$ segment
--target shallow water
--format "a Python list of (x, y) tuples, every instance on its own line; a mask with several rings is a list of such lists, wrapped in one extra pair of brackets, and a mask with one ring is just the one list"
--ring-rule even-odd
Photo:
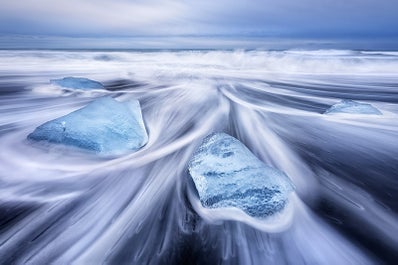
[[(71, 264), (368, 264), (391, 263), (398, 260), (398, 118), (398, 53), (346, 51), (290, 51), (111, 51), (0, 51), (0, 264)], [(258, 222), (238, 212), (220, 211), (214, 216), (201, 207), (187, 171), (188, 161), (205, 136), (213, 132), (225, 132), (239, 139), (264, 162), (285, 172), (295, 185), (296, 191), (290, 202), (293, 213), (282, 228)], [(149, 143), (138, 152), (116, 157), (97, 156), (74, 148), (30, 142), (25, 137), (42, 123), (81, 108), (94, 99), (106, 95), (124, 101), (134, 97), (140, 101), (149, 137)], [(379, 109), (384, 115), (322, 115), (324, 111), (342, 99), (350, 99), (371, 104)], [(80, 91), (64, 90), (50, 84), (49, 80), (66, 76), (79, 76), (101, 81), (107, 90)]]

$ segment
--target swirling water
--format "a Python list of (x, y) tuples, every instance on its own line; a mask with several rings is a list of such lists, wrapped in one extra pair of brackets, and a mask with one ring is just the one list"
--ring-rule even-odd
[[(368, 264), (393, 263), (398, 261), (398, 52), (368, 52), (337, 50), (305, 51), (42, 51), (0, 51), (0, 264), (307, 264)], [(222, 218), (214, 218), (201, 207), (187, 171), (188, 161), (204, 137), (213, 132), (225, 132), (237, 138), (264, 162), (285, 172), (296, 186), (295, 195), (290, 202), (293, 212), (287, 225), (279, 229), (249, 220), (243, 215), (233, 220), (230, 213), (217, 212)], [(138, 152), (116, 157), (104, 157), (72, 148), (28, 141), (25, 137), (42, 123), (66, 114), (85, 105), (94, 99), (106, 95), (122, 101), (134, 98), (140, 101), (149, 137), (149, 143)], [(324, 111), (342, 99), (350, 99), (371, 104), (379, 109), (384, 115), (322, 115)], [(107, 90), (80, 91), (64, 90), (50, 84), (49, 80), (66, 76), (88, 77), (102, 82)]]

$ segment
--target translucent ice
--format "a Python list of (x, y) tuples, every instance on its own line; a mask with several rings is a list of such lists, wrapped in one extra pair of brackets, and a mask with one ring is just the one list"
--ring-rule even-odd
[(189, 172), (194, 182), (200, 198), (202, 205), (207, 208), (214, 208), (235, 207), (239, 208), (251, 216), (260, 218), (268, 216), (280, 211), (284, 208), (287, 203), (289, 193), (293, 190), (293, 186), (287, 176), (282, 172), (276, 169), (267, 166), (250, 152), (241, 142), (229, 135), (222, 133), (218, 133), (207, 136), (194, 155), (189, 164)]
[(32, 133), (28, 135), (28, 139), (39, 141), (44, 140), (48, 142), (74, 146), (100, 153), (111, 154), (117, 154), (126, 152), (132, 150), (136, 150), (146, 144), (148, 138), (143, 121), (139, 101), (133, 100), (126, 102), (119, 102), (110, 97), (105, 97), (96, 100), (84, 107), (62, 117), (46, 122), (35, 129)]
[(367, 114), (382, 115), (382, 114), (378, 109), (374, 107), (370, 104), (365, 103), (361, 103), (351, 100), (347, 100), (345, 99), (340, 102), (336, 104), (335, 104), (328, 109), (326, 110), (324, 114), (342, 113), (359, 114)]
[(58, 79), (54, 79), (50, 80), (50, 83), (53, 84), (63, 87), (67, 88), (80, 89), (84, 90), (97, 89), (104, 89), (104, 87), (100, 82), (92, 80), (87, 78), (75, 77), (64, 77), (66, 78)]

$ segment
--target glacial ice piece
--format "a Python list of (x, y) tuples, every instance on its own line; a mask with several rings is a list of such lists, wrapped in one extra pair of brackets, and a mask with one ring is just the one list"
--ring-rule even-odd
[(50, 80), (50, 83), (53, 84), (63, 87), (67, 88), (80, 89), (84, 90), (97, 89), (104, 89), (104, 86), (100, 82), (92, 80), (87, 78), (75, 77), (65, 77), (61, 79), (54, 79)]
[(28, 135), (28, 139), (39, 141), (44, 140), (53, 143), (68, 145), (90, 150), (98, 153), (113, 154), (118, 154), (138, 149), (147, 143), (148, 138), (142, 117), (139, 101), (135, 100), (124, 102), (120, 102), (110, 97), (104, 97), (95, 100), (86, 106), (62, 117), (46, 122), (35, 129), (32, 133)]
[(365, 114), (382, 115), (382, 114), (378, 109), (367, 103), (361, 103), (351, 100), (350, 100), (345, 99), (340, 102), (335, 104), (325, 111), (324, 114), (344, 113), (357, 114)]
[(266, 165), (256, 157), (238, 140), (224, 133), (217, 133), (207, 136), (190, 161), (188, 169), (198, 192), (202, 205), (207, 208), (215, 208), (236, 207), (242, 210), (252, 217), (264, 218), (280, 211), (284, 208), (288, 201), (288, 194), (293, 191), (293, 187), (288, 177), (282, 172)]

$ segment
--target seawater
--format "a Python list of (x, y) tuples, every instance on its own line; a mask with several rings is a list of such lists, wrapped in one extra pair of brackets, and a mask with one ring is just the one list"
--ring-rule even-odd
[[(210, 50), (151, 51), (127, 50), (121, 51), (1, 50), (0, 59), (0, 264), (315, 264), (366, 264), (393, 263), (397, 260), (398, 232), (398, 52), (336, 50), (236, 51)], [(214, 132), (225, 132), (239, 139), (263, 162), (286, 173), (295, 185), (295, 196), (290, 203), (294, 212), (288, 226), (278, 229), (249, 220), (244, 215), (234, 219), (229, 212), (218, 211), (216, 221), (201, 207), (187, 170), (188, 161), (205, 136)], [(25, 137), (42, 123), (69, 113), (102, 96), (111, 96), (120, 101), (136, 98), (140, 101), (149, 139), (147, 145), (137, 152), (114, 157), (104, 157), (69, 147), (28, 141)], [(343, 98), (373, 104), (384, 115), (323, 115), (324, 111)], [(102, 82), (107, 90), (79, 91), (62, 89), (50, 84), (49, 80), (67, 76), (86, 77)]]

